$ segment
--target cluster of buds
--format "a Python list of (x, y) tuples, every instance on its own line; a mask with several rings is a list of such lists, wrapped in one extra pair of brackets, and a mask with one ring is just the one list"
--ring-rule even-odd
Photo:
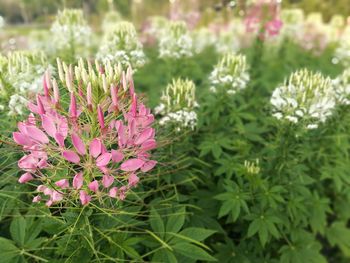
[(303, 29), (304, 19), (304, 13), (302, 9), (296, 8), (292, 8), (294, 9), (282, 9), (281, 14), (281, 18), (283, 25), (283, 26), (281, 30), (281, 36), (288, 39), (293, 40), (294, 40), (296, 36), (302, 34), (301, 30)]
[[(39, 51), (18, 51), (7, 54), (7, 56), (0, 56), (0, 98), (1, 104), (7, 104), (8, 104), (8, 115), (21, 115), (25, 113), (27, 100), (33, 97), (37, 93), (42, 90), (42, 76), (47, 68), (49, 67), (44, 53)], [(3, 105), (3, 109), (7, 108)]]
[(185, 23), (181, 21), (171, 21), (167, 27), (162, 34), (159, 41), (159, 52), (160, 52), (159, 56), (162, 58), (167, 58), (180, 59), (186, 57), (190, 57), (194, 55), (192, 51), (193, 47), (193, 41)]
[(76, 9), (64, 9), (63, 11), (59, 11), (57, 15), (56, 19), (52, 25), (51, 30), (53, 39), (51, 40), (55, 43), (57, 50), (68, 50), (68, 49), (76, 51), (75, 49), (80, 46), (84, 46), (88, 45), (91, 41), (91, 36), (92, 32), (85, 19), (84, 18), (82, 10)]
[(273, 116), (279, 119), (285, 120), (292, 123), (299, 123), (308, 129), (313, 129), (318, 128), (319, 123), (325, 122), (330, 115), (331, 117), (333, 109), (336, 105), (334, 91), (332, 87), (332, 83), (330, 78), (326, 78), (320, 73), (315, 73), (311, 72), (306, 69), (302, 69), (293, 73), (285, 83), (276, 88), (273, 93), (270, 101), (273, 108)]
[[(25, 172), (19, 179), (19, 183), (38, 182), (37, 190), (38, 195), (34, 197), (33, 202), (46, 201), (47, 206), (64, 202), (76, 203), (79, 199), (81, 204), (85, 205), (94, 200), (101, 202), (108, 198), (124, 199), (129, 191), (138, 184), (140, 174), (148, 172), (156, 165), (156, 161), (151, 160), (150, 150), (156, 148), (155, 131), (151, 126), (154, 121), (154, 117), (143, 103), (139, 101), (135, 92), (131, 68), (125, 74), (120, 65), (113, 66), (109, 63), (101, 65), (96, 61), (94, 66), (89, 62), (85, 63), (81, 60), (75, 68), (67, 65), (58, 60), (59, 81), (50, 78), (49, 74), (45, 74), (43, 83), (44, 93), (37, 96), (36, 103), (29, 103), (28, 107), (31, 112), (27, 120), (18, 123), (18, 132), (13, 132), (13, 138), (16, 143), (23, 147), (25, 154), (18, 162), (19, 168)], [(60, 98), (59, 86), (63, 86), (70, 95), (69, 108)]]
[(172, 83), (167, 86), (161, 97), (161, 101), (160, 105), (155, 108), (155, 113), (161, 116), (159, 123), (162, 126), (170, 124), (174, 126), (176, 131), (189, 128), (193, 130), (196, 126), (197, 122), (197, 115), (195, 109), (198, 105), (195, 99), (195, 84), (189, 80), (178, 79), (172, 81)]
[(257, 35), (260, 39), (264, 40), (266, 37), (270, 36), (272, 37), (278, 35), (280, 30), (282, 26), (282, 22), (279, 17), (280, 2), (277, 0), (258, 0), (257, 2), (250, 6), (251, 7), (247, 10), (247, 14), (245, 18), (245, 23), (247, 32), (253, 33)]
[(118, 23), (122, 21), (122, 17), (120, 13), (114, 10), (113, 11), (109, 11), (104, 17), (102, 24), (102, 28), (104, 32), (108, 32), (108, 31), (113, 29)]
[(233, 53), (226, 53), (222, 58), (211, 73), (209, 77), (212, 87), (209, 89), (214, 93), (218, 91), (218, 89), (227, 93), (228, 94), (234, 94), (239, 91), (245, 88), (250, 79), (248, 71), (248, 68), (245, 56), (240, 54), (237, 55)]
[(343, 73), (332, 81), (337, 103), (345, 105), (350, 105), (350, 69), (347, 69), (343, 71)]
[(135, 69), (142, 67), (146, 61), (145, 55), (142, 48), (142, 44), (138, 39), (136, 30), (133, 24), (129, 22), (119, 22), (113, 27), (115, 28), (109, 30), (105, 35), (98, 53), (96, 57), (104, 62), (109, 61), (113, 63), (121, 63), (124, 69), (131, 65)]
[(250, 175), (255, 175), (260, 173), (260, 170), (259, 159), (256, 159), (256, 160), (252, 162), (245, 160), (244, 165), (244, 166), (246, 169), (247, 174)]

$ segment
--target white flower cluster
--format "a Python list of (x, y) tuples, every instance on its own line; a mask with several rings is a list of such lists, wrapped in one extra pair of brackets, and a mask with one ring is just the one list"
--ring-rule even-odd
[(211, 46), (214, 46), (216, 42), (216, 38), (214, 34), (207, 28), (206, 27), (202, 27), (202, 28), (196, 30), (192, 32), (193, 44), (194, 50), (197, 54), (202, 52), (207, 48)]
[(241, 47), (245, 45), (245, 43), (243, 43), (249, 39), (246, 38), (252, 37), (247, 35), (246, 33), (246, 29), (242, 19), (238, 18), (233, 18), (229, 25), (222, 28), (218, 34), (215, 45), (216, 52), (220, 54), (223, 54), (231, 52), (237, 52)]
[(348, 26), (344, 32), (339, 42), (339, 44), (335, 51), (335, 52), (334, 56), (336, 60), (341, 62), (345, 67), (349, 67), (350, 65), (350, 26)]
[(292, 8), (294, 9), (282, 9), (281, 12), (281, 18), (283, 25), (280, 34), (283, 37), (287, 38), (291, 40), (295, 40), (295, 37), (298, 36), (302, 35), (302, 32), (304, 20), (304, 13), (302, 9), (296, 8)]
[(223, 57), (215, 67), (211, 73), (209, 77), (212, 87), (209, 89), (213, 92), (217, 92), (219, 89), (224, 91), (228, 94), (234, 94), (239, 91), (245, 88), (250, 79), (248, 71), (248, 67), (246, 62), (246, 58), (244, 55), (231, 53), (226, 53)]
[(162, 125), (172, 124), (176, 126), (176, 131), (179, 131), (184, 128), (189, 128), (193, 130), (196, 126), (197, 122), (197, 115), (195, 109), (198, 105), (195, 99), (195, 84), (189, 80), (177, 79), (167, 86), (161, 97), (161, 101), (160, 105), (155, 108), (155, 114), (162, 116), (158, 124)]
[(37, 93), (41, 91), (42, 87), (42, 77), (48, 67), (44, 53), (37, 51), (19, 51), (8, 54), (6, 57), (0, 57), (0, 71), (1, 75), (0, 84), (0, 100), (9, 106), (9, 115), (20, 115), (24, 113), (25, 104), (27, 103), (27, 98), (33, 97)]
[(336, 99), (339, 104), (348, 105), (350, 105), (350, 69), (347, 69), (343, 71), (343, 73), (332, 81)]
[(159, 52), (160, 52), (159, 56), (162, 58), (167, 58), (180, 59), (185, 57), (189, 57), (193, 56), (193, 41), (187, 28), (186, 24), (182, 21), (171, 21), (167, 27), (162, 33), (160, 37), (159, 46)]
[(336, 104), (334, 92), (330, 78), (326, 78), (320, 73), (315, 73), (311, 72), (306, 69), (302, 69), (293, 73), (286, 82), (275, 89), (270, 100), (273, 107), (273, 116), (279, 119), (283, 119), (293, 123), (300, 123), (308, 129), (313, 129), (318, 128), (319, 123), (325, 122), (328, 117), (332, 115), (332, 111)]
[(141, 68), (146, 62), (146, 58), (142, 48), (142, 43), (138, 40), (136, 29), (132, 23), (123, 21), (116, 24), (114, 28), (109, 30), (105, 35), (98, 53), (96, 57), (104, 62), (109, 61), (113, 63), (120, 63), (124, 67), (128, 67), (130, 64), (133, 69)]
[(113, 29), (116, 25), (118, 23), (122, 21), (122, 17), (119, 12), (118, 12), (114, 10), (113, 11), (109, 11), (104, 17), (102, 24), (102, 29), (104, 32), (108, 32), (108, 31)]
[(55, 44), (57, 49), (59, 50), (74, 49), (78, 46), (84, 46), (88, 45), (91, 41), (91, 36), (92, 32), (91, 29), (84, 18), (82, 10), (76, 9), (64, 9), (63, 11), (59, 11), (55, 21), (52, 25), (51, 30), (53, 39), (52, 40)]

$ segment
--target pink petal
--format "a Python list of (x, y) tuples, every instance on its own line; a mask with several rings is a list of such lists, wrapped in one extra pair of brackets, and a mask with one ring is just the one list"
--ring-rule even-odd
[(57, 133), (56, 127), (52, 118), (51, 118), (46, 115), (43, 115), (41, 116), (42, 120), (42, 126), (46, 132), (46, 133), (52, 137), (55, 137), (56, 131)]
[(52, 202), (58, 202), (62, 200), (63, 199), (63, 195), (60, 193), (56, 191), (53, 191), (51, 195), (51, 198)]
[(65, 140), (64, 136), (60, 133), (56, 133), (54, 136), (55, 141), (56, 141), (59, 146), (64, 147), (64, 140)]
[(28, 173), (28, 172), (24, 174), (18, 179), (18, 182), (23, 184), (24, 183), (28, 182), (34, 179), (34, 177), (30, 174), (32, 173)]
[(99, 185), (97, 180), (92, 181), (91, 183), (89, 183), (88, 187), (91, 191), (96, 192), (98, 191)]
[(41, 200), (41, 196), (38, 195), (34, 197), (32, 201), (34, 203), (40, 202)]
[(71, 92), (70, 96), (70, 100), (69, 113), (71, 118), (76, 118), (77, 116), (77, 109), (76, 98), (73, 92)]
[(100, 105), (98, 105), (97, 111), (98, 115), (98, 119), (101, 129), (104, 129), (105, 125), (104, 119), (104, 115), (102, 109)]
[(139, 180), (139, 179), (136, 174), (133, 173), (129, 176), (128, 181), (128, 186), (130, 187), (134, 187), (138, 184)]
[(157, 145), (155, 140), (153, 139), (149, 139), (151, 140), (146, 141), (142, 144), (140, 149), (144, 151), (152, 150), (152, 149), (156, 148)]
[(58, 181), (54, 184), (57, 186), (63, 189), (68, 188), (69, 186), (69, 181), (66, 179), (62, 179)]
[(87, 205), (91, 200), (91, 196), (90, 196), (85, 192), (87, 191), (81, 190), (79, 193), (80, 200), (82, 205)]
[(75, 148), (80, 155), (84, 155), (86, 154), (86, 150), (85, 145), (82, 140), (79, 136), (73, 133), (71, 136), (72, 142)]
[(13, 132), (13, 138), (16, 143), (25, 146), (23, 145), (27, 146), (31, 146), (32, 145), (32, 141), (30, 140), (28, 136), (25, 135), (20, 132)]
[(157, 161), (152, 160), (147, 162), (141, 167), (141, 171), (143, 172), (147, 172), (154, 168), (157, 163)]
[(113, 183), (114, 181), (114, 177), (109, 175), (104, 175), (102, 179), (102, 183), (105, 188), (106, 188), (110, 187)]
[(78, 154), (73, 151), (69, 150), (64, 150), (62, 153), (62, 155), (66, 160), (71, 162), (74, 163), (78, 163), (80, 162), (80, 158)]
[(121, 164), (121, 170), (126, 171), (135, 171), (140, 168), (144, 165), (145, 161), (142, 161), (144, 160), (133, 158), (135, 159), (130, 159), (126, 161)]
[(32, 126), (27, 126), (26, 128), (28, 136), (29, 136), (33, 139), (37, 141), (45, 144), (49, 143), (49, 140), (45, 133), (36, 127)]
[(84, 173), (80, 172), (76, 174), (73, 179), (73, 187), (76, 189), (80, 189), (83, 185), (83, 174)]
[(135, 143), (135, 144), (139, 145), (143, 143), (150, 138), (151, 138), (151, 137), (153, 133), (153, 129), (151, 128), (147, 128), (136, 138)]
[(126, 186), (122, 186), (122, 188), (121, 186), (118, 192), (119, 196), (118, 196), (120, 200), (124, 200), (126, 196), (127, 187)]
[(112, 154), (107, 152), (108, 153), (105, 153), (98, 157), (96, 161), (96, 165), (100, 167), (102, 166), (106, 166), (110, 161), (112, 157)]
[(94, 157), (95, 158), (97, 158), (101, 153), (102, 144), (100, 139), (94, 138), (96, 139), (93, 139), (90, 143), (90, 150), (89, 148), (90, 155)]
[(32, 155), (24, 155), (18, 162), (18, 167), (26, 171), (34, 171), (36, 170), (36, 166), (38, 162), (38, 159), (33, 157)]
[(109, 191), (109, 196), (113, 198), (116, 198), (118, 190), (118, 188), (116, 187), (112, 187)]
[(120, 151), (116, 150), (112, 150), (111, 152), (112, 156), (112, 161), (115, 162), (119, 162), (123, 160), (124, 156), (124, 154)]

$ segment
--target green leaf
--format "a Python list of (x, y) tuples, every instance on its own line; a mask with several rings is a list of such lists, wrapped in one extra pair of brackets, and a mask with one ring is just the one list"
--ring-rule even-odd
[(182, 243), (175, 243), (177, 244), (173, 245), (173, 249), (178, 253), (192, 259), (198, 260), (209, 261), (217, 261), (215, 258), (210, 255), (204, 250), (192, 244), (184, 242), (180, 242)]
[(202, 241), (216, 232), (217, 231), (201, 228), (194, 227), (190, 227), (183, 230), (178, 234), (191, 238), (197, 241)]
[(149, 219), (152, 230), (159, 235), (159, 236), (164, 237), (165, 229), (164, 224), (159, 214), (153, 206), (151, 209), (150, 217)]
[(169, 218), (166, 225), (166, 231), (175, 233), (179, 232), (183, 225), (185, 221), (185, 214), (186, 212), (185, 207), (181, 207), (176, 213), (169, 215)]
[(16, 216), (11, 223), (10, 227), (10, 231), (12, 239), (20, 246), (23, 247), (25, 243), (26, 227), (26, 221), (23, 216)]
[(326, 236), (330, 244), (333, 246), (337, 245), (343, 252), (345, 254), (350, 257), (350, 229), (346, 227), (344, 222), (334, 222), (329, 229), (326, 230)]
[(20, 252), (18, 248), (14, 245), (12, 241), (8, 239), (0, 237), (0, 262), (6, 263), (7, 262), (17, 262), (13, 259), (16, 257), (18, 257)]

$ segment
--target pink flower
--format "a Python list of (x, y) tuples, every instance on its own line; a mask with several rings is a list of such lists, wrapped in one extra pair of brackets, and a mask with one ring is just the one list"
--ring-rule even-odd
[[(35, 198), (35, 202), (45, 201), (47, 206), (67, 201), (76, 202), (86, 205), (94, 198), (100, 201), (104, 198), (117, 198), (124, 201), (129, 190), (141, 181), (136, 173), (147, 173), (158, 163), (152, 159), (151, 150), (156, 149), (155, 130), (151, 127), (154, 121), (154, 117), (146, 106), (138, 100), (133, 81), (131, 67), (125, 73), (109, 64), (101, 65), (96, 62), (96, 69), (89, 61), (87, 68), (83, 63), (79, 62), (75, 70), (70, 66), (64, 65), (58, 60), (58, 66), (61, 70), (60, 80), (51, 79), (50, 75), (46, 73), (43, 80), (44, 94), (38, 94), (35, 102), (29, 102), (28, 107), (31, 112), (26, 120), (18, 123), (18, 131), (13, 132), (13, 140), (23, 148), (24, 155), (18, 162), (19, 168), (26, 172), (18, 179), (21, 184), (34, 179), (32, 175), (37, 174), (36, 178), (41, 184), (37, 189), (39, 195)], [(60, 98), (58, 80), (70, 93), (70, 99), (68, 107), (60, 102)], [(67, 173), (62, 180), (62, 171)]]
[(40, 198), (42, 197), (38, 195), (34, 197), (32, 201), (34, 203), (40, 202), (42, 198)]

